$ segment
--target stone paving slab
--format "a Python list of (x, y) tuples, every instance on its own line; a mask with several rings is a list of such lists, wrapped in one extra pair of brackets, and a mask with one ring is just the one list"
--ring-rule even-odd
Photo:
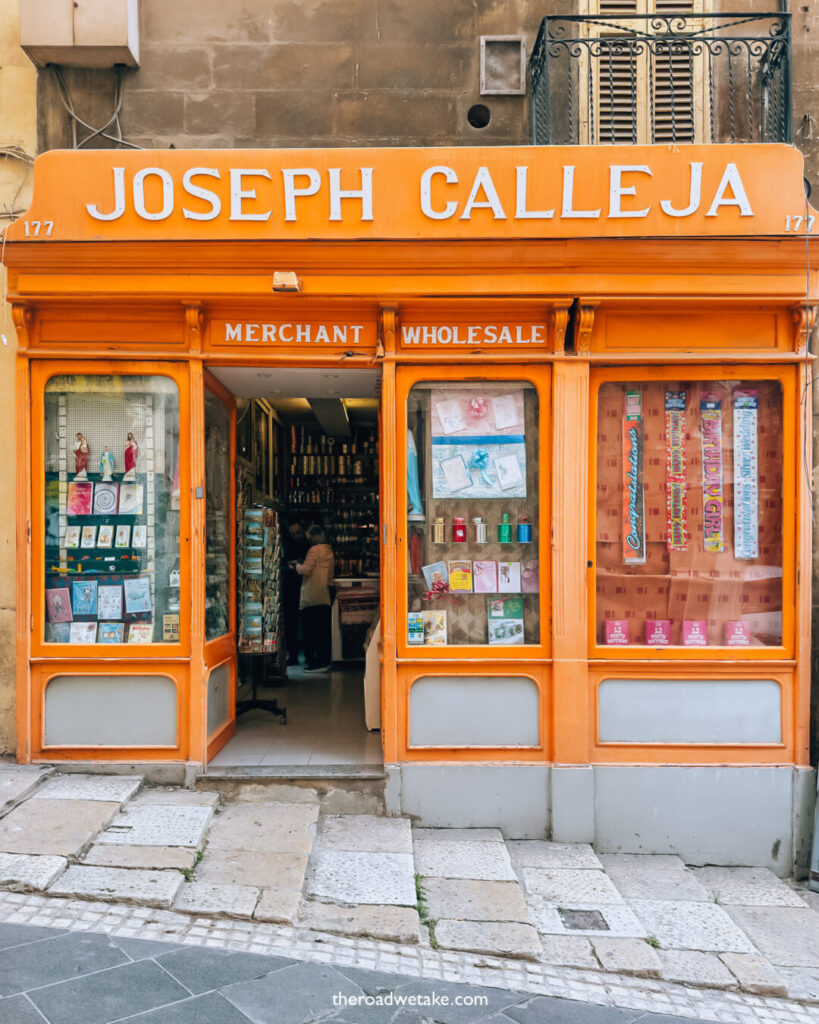
[(363, 853), (320, 849), (314, 852), (307, 884), (308, 894), (318, 899), (343, 904), (380, 904), (415, 907), (416, 901), (413, 859), (409, 854), (375, 853)]
[(208, 837), (208, 848), (266, 852), (284, 852), (309, 854), (313, 843), (314, 828), (319, 812), (318, 804), (309, 804), (276, 802), (272, 803), (246, 803), (229, 805), (214, 818)]
[(63, 856), (44, 856), (21, 854), (0, 854), (0, 885), (13, 891), (43, 891), (62, 874), (69, 863)]
[(421, 840), (466, 841), (503, 842), (503, 835), (500, 829), (494, 828), (452, 828), (412, 827), (412, 840)]
[(0, 820), (0, 852), (77, 857), (90, 845), (101, 829), (105, 828), (118, 812), (121, 805), (115, 801), (49, 800), (29, 800), (17, 806)]
[(297, 919), (297, 925), (316, 931), (337, 933), (344, 935), (366, 937), (405, 944), (415, 944), (419, 943), (420, 925), (417, 911), (406, 907), (362, 905), (347, 907), (305, 900), (301, 905)]
[(809, 909), (774, 907), (757, 908), (751, 907), (728, 907), (727, 912), (738, 927), (745, 932), (761, 954), (777, 967), (800, 967), (819, 968), (819, 916)]
[(321, 800), (318, 791), (312, 788), (283, 783), (267, 784), (247, 782), (239, 785), (230, 792), (230, 803), (253, 802), (261, 802), (310, 803), (319, 804)]
[(593, 904), (622, 904), (624, 900), (609, 878), (601, 871), (589, 870), (557, 869), (553, 870), (523, 867), (522, 872), (524, 886), (527, 893), (541, 897), (551, 903), (568, 905), (576, 903)]
[(660, 977), (662, 969), (662, 963), (655, 950), (644, 940), (632, 938), (612, 938), (600, 936), (591, 940), (594, 951), (604, 970), (642, 977)]
[(707, 867), (694, 870), (695, 875), (723, 905), (754, 906), (806, 907), (807, 903), (792, 889), (766, 868), (728, 867)]
[(207, 827), (213, 815), (213, 808), (205, 806), (138, 806), (125, 807), (98, 840), (99, 844), (125, 845), (132, 846), (189, 847), (197, 849), (201, 847)]
[(259, 888), (250, 886), (195, 882), (182, 885), (176, 897), (174, 908), (183, 912), (243, 918), (251, 918), (260, 896)]
[(82, 858), (82, 863), (95, 866), (146, 869), (174, 869), (182, 871), (192, 869), (196, 862), (197, 851), (192, 848), (181, 847), (137, 846), (94, 843)]
[(286, 924), (293, 924), (296, 920), (302, 900), (301, 890), (291, 890), (272, 887), (263, 890), (253, 915), (256, 920)]
[(133, 805), (162, 805), (166, 806), (181, 805), (193, 805), (206, 806), (218, 808), (221, 798), (218, 792), (203, 790), (194, 790), (164, 787), (148, 787), (141, 790), (133, 800)]
[(514, 840), (506, 844), (513, 862), (519, 866), (549, 869), (601, 869), (601, 863), (589, 844), (573, 844), (557, 843), (541, 840)]
[(661, 963), (661, 975), (665, 980), (709, 988), (729, 989), (737, 987), (737, 980), (716, 954), (707, 952), (686, 950), (665, 950), (661, 949), (656, 952)]
[(625, 938), (645, 938), (648, 933), (645, 926), (637, 917), (627, 904), (595, 904), (572, 903), (566, 905), (563, 910), (593, 911), (600, 915), (603, 927), (567, 928), (561, 916), (558, 905), (535, 898), (528, 901), (529, 910), (534, 924), (539, 933), (562, 935), (596, 935)]
[(73, 865), (49, 888), (49, 895), (72, 896), (84, 899), (133, 902), (152, 907), (171, 907), (183, 880), (182, 875), (175, 871), (144, 870)]
[(654, 857), (650, 855), (603, 855), (602, 859), (605, 871), (621, 894), (628, 900), (636, 899), (649, 900), (674, 900), (696, 902), (713, 902), (713, 895), (677, 857)]
[(819, 970), (813, 970), (809, 968), (784, 968), (780, 967), (775, 969), (787, 987), (789, 998), (811, 1003), (819, 1003)]
[(405, 818), (387, 818), (374, 815), (356, 815), (334, 816), (326, 815), (320, 819), (318, 831), (318, 839), (324, 849), (329, 849), (375, 853), (400, 853), (413, 855), (412, 831), (409, 820)]
[(531, 917), (519, 885), (515, 882), (462, 879), (445, 879), (429, 877), (422, 880), (422, 892), (431, 918), (465, 919), (475, 921), (501, 921), (531, 924)]
[(209, 848), (196, 870), (196, 880), (206, 882), (301, 890), (308, 861), (308, 854), (280, 853), (266, 853), (255, 851), (227, 850), (213, 850)]
[(650, 934), (655, 935), (664, 949), (722, 952), (756, 952), (750, 940), (722, 908), (712, 903), (688, 903), (677, 901), (632, 901), (631, 906)]
[(0, 817), (10, 810), (36, 790), (43, 780), (54, 774), (54, 769), (27, 765), (16, 765), (0, 764)]
[(785, 982), (768, 961), (758, 954), (723, 953), (720, 958), (738, 980), (741, 988), (745, 991), (761, 995), (783, 997), (787, 996), (787, 986)]
[(496, 922), (480, 922), (444, 919), (436, 922), (434, 930), (436, 942), (440, 948), (493, 955), (497, 955), (537, 961), (542, 951), (536, 930), (530, 925), (518, 923)]
[(592, 947), (592, 942), (588, 937), (580, 935), (553, 935), (540, 933), (540, 939), (543, 952), (541, 958), (546, 963), (557, 966), (582, 968), (592, 970), (599, 970), (599, 964)]
[(126, 802), (137, 793), (143, 783), (143, 776), (97, 775), (70, 774), (57, 776), (50, 779), (33, 794), (32, 799), (51, 799)]
[(416, 871), (424, 876), (481, 880), (516, 881), (516, 877), (508, 854), (504, 845), (493, 841), (455, 841), (418, 839), (413, 844)]

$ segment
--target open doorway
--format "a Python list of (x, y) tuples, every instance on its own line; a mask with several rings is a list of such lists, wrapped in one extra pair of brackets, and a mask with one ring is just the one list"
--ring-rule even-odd
[[(221, 553), (208, 532), (208, 561), (228, 557), (235, 566), (235, 629), (236, 732), (209, 762), (213, 768), (362, 765), (381, 764), (379, 629), (379, 370), (221, 367), (211, 373), (233, 402), (236, 424), (231, 463), (235, 498), (231, 550)], [(206, 455), (224, 441), (206, 414)], [(219, 614), (216, 594), (206, 597), (206, 617)]]

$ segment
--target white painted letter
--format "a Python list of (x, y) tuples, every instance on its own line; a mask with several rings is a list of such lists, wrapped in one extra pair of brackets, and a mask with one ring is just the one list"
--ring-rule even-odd
[(259, 176), (272, 181), (269, 171), (262, 169), (252, 169), (230, 168), (230, 220), (266, 221), (271, 215), (271, 209), (264, 213), (243, 213), (242, 208), (243, 199), (256, 199), (256, 189), (243, 189), (243, 177), (248, 176)]
[(527, 197), (527, 184), (528, 166), (516, 166), (516, 206), (515, 219), (546, 219), (554, 217), (554, 209), (541, 211), (529, 211), (526, 209)]
[[(297, 221), (295, 198), (299, 196), (308, 196), (315, 195), (320, 187), (320, 176), (317, 170), (310, 168), (300, 169), (283, 169), (282, 173), (284, 180), (285, 208), (285, 221)], [(305, 176), (309, 179), (309, 183), (305, 188), (295, 188), (295, 176)]]
[(434, 166), (425, 170), (421, 178), (420, 189), (421, 208), (424, 215), (431, 219), (440, 220), (448, 219), (455, 214), (458, 204), (454, 201), (447, 202), (443, 210), (433, 210), (431, 203), (431, 180), (434, 175), (442, 174), (448, 184), (458, 183), (458, 179), (454, 170), (445, 166)]
[(563, 178), (562, 217), (575, 219), (586, 218), (590, 219), (599, 218), (601, 213), (601, 209), (593, 210), (573, 210), (573, 202), (574, 166), (563, 166)]
[(242, 341), (242, 325), (241, 323), (233, 325), (226, 322), (225, 341)]
[[(460, 219), (471, 219), (471, 211), (475, 208), (488, 208), (492, 210), (494, 219), (507, 219), (502, 206), (488, 168), (480, 167), (475, 177), (471, 191)], [(477, 201), (477, 194), (482, 187), (486, 196), (486, 201)]]
[(639, 218), (646, 217), (650, 211), (650, 207), (641, 210), (629, 211), (624, 211), (621, 206), (621, 200), (623, 196), (636, 196), (636, 186), (622, 186), (622, 175), (626, 173), (641, 173), (653, 176), (650, 168), (645, 165), (610, 165), (609, 218)]
[(701, 191), (703, 162), (690, 162), (690, 180), (689, 203), (687, 207), (681, 210), (675, 209), (669, 200), (661, 200), (660, 207), (665, 214), (672, 217), (687, 217), (696, 212), (701, 202)]
[(330, 221), (342, 221), (341, 200), (360, 198), (362, 203), (361, 221), (373, 221), (373, 203), (372, 184), (373, 168), (360, 168), (362, 186), (360, 190), (342, 190), (340, 183), (341, 168), (330, 168), (328, 171), (330, 187)]
[(96, 204), (87, 204), (86, 208), (88, 212), (93, 218), (103, 221), (111, 221), (119, 218), (125, 213), (125, 183), (124, 181), (125, 167), (113, 167), (114, 181), (114, 210), (110, 213), (103, 214), (99, 210)]
[(210, 204), (211, 208), (209, 212), (195, 212), (183, 207), (183, 214), (186, 219), (202, 221), (207, 221), (215, 219), (221, 211), (221, 200), (215, 192), (194, 184), (192, 180), (194, 176), (205, 175), (219, 180), (220, 176), (219, 171), (215, 169), (202, 167), (188, 168), (183, 177), (183, 187), (192, 197), (204, 200)]
[[(706, 215), (717, 217), (719, 206), (738, 206), (741, 216), (750, 217), (754, 215), (749, 203), (737, 166), (733, 163), (728, 163), (715, 195), (714, 199)], [(725, 198), (725, 192), (730, 185), (734, 198)]]
[[(172, 177), (165, 169), (148, 167), (142, 169), (135, 174), (133, 182), (133, 195), (135, 212), (143, 219), (158, 221), (166, 219), (173, 211), (174, 194)], [(162, 207), (160, 211), (155, 213), (148, 212), (145, 206), (144, 183), (148, 175), (158, 176), (162, 183)]]

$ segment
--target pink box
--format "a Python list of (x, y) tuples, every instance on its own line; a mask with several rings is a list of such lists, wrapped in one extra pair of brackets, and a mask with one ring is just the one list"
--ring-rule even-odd
[(727, 646), (746, 646), (750, 645), (750, 624), (742, 621), (729, 621), (725, 623), (725, 642)]
[(628, 645), (630, 642), (629, 637), (628, 620), (607, 620), (605, 623), (605, 641), (607, 645)]
[(670, 645), (670, 620), (646, 620), (645, 625), (645, 644), (652, 646), (666, 646)]
[(686, 646), (708, 646), (708, 640), (707, 621), (703, 620), (683, 620), (683, 644)]

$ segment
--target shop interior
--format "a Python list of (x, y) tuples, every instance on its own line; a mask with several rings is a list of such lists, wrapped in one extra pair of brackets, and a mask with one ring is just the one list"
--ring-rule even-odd
[[(241, 766), (373, 765), (381, 763), (379, 657), (379, 476), (378, 397), (380, 374), (377, 370), (223, 367), (213, 370), (213, 377), (235, 401), (235, 524), (232, 538), (227, 534), (223, 495), (230, 492), (223, 473), (231, 471), (228, 448), (230, 399), (211, 388), (206, 399), (206, 471), (208, 499), (206, 627), (208, 637), (223, 634), (229, 559), (226, 543), (235, 544), (236, 574), (237, 701), (236, 733), (209, 763), (214, 768)], [(306, 560), (312, 540), (320, 554), (324, 542), (332, 549), (335, 585), (331, 587), (329, 620), (308, 618), (299, 610), (300, 590), (306, 583), (294, 567)], [(316, 645), (315, 629), (330, 631), (326, 643)], [(330, 666), (315, 664), (329, 650)]]

